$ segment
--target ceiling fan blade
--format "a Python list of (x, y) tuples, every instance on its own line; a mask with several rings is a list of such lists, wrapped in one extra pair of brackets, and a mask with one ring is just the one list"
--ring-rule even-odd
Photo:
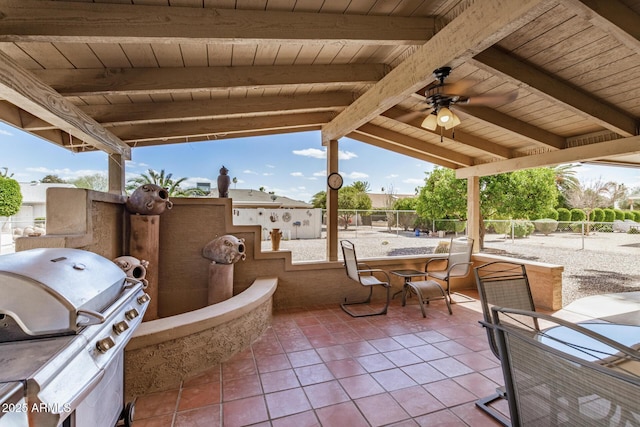
[(465, 104), (468, 105), (477, 105), (490, 106), (494, 107), (506, 104), (515, 101), (516, 98), (517, 100), (518, 92), (514, 91), (507, 94), (493, 95), (483, 95), (473, 96), (469, 97)]
[(423, 115), (424, 115), (425, 112), (430, 110), (432, 108), (428, 107), (430, 108), (425, 108), (420, 110), (414, 111), (409, 112), (405, 114), (403, 114), (395, 118), (395, 120), (405, 123), (407, 123)]

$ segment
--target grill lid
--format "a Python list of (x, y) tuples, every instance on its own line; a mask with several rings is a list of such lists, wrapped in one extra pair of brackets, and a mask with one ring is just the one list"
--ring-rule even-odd
[[(97, 254), (79, 249), (59, 248), (40, 248), (0, 256), (0, 314), (11, 316), (27, 335), (38, 336), (76, 332), (95, 318), (92, 313), (102, 311), (115, 301), (124, 289), (125, 273), (111, 261)], [(0, 329), (0, 343), (2, 340), (2, 333)]]

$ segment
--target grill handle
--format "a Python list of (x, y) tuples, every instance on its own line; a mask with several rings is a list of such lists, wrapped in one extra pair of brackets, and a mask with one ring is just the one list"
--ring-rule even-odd
[(120, 307), (129, 300), (131, 296), (140, 290), (145, 288), (144, 284), (141, 280), (133, 279), (131, 281), (126, 283), (124, 287), (126, 291), (122, 294), (118, 300), (107, 309), (103, 314), (92, 310), (80, 309), (76, 311), (76, 316), (83, 316), (89, 318), (85, 321), (76, 321), (76, 327), (83, 327), (93, 325), (101, 324), (105, 322), (107, 318), (110, 318), (115, 311), (119, 310)]
[(98, 312), (84, 309), (80, 309), (76, 312), (78, 316), (84, 316), (89, 318), (85, 321), (78, 321), (76, 325), (79, 327), (83, 327), (93, 325), (101, 324), (106, 321), (106, 317), (102, 314)]

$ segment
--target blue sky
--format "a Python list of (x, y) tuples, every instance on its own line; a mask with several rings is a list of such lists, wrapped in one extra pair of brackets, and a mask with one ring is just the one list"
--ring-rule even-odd
[[(314, 194), (326, 190), (326, 154), (318, 131), (249, 138), (227, 139), (218, 141), (196, 142), (136, 148), (132, 149), (132, 160), (126, 163), (127, 179), (151, 169), (172, 173), (174, 178), (188, 177), (185, 187), (194, 186), (196, 182), (212, 182), (213, 188), (222, 164), (229, 169), (229, 175), (238, 179), (237, 188), (260, 188), (299, 200), (309, 201)], [(100, 152), (75, 154), (9, 126), (0, 123), (0, 167), (7, 167), (19, 182), (38, 180), (49, 174), (57, 175), (64, 179), (71, 179), (81, 176), (107, 172), (107, 156)], [(414, 194), (415, 188), (424, 184), (425, 173), (434, 169), (432, 164), (377, 148), (348, 138), (339, 141), (340, 155), (340, 170), (347, 186), (357, 180), (369, 182), (372, 193), (391, 188), (398, 194)], [(584, 184), (599, 179), (623, 183), (629, 188), (640, 187), (640, 169), (583, 165), (575, 169), (578, 177)]]

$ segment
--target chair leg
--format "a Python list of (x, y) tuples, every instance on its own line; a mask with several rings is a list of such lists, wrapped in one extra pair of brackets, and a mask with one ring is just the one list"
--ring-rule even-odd
[(493, 418), (501, 424), (506, 427), (512, 426), (510, 420), (501, 413), (495, 409), (489, 406), (493, 402), (506, 397), (505, 392), (501, 387), (501, 389), (497, 389), (496, 393), (486, 397), (479, 399), (475, 402), (476, 406), (483, 411)]
[(373, 291), (373, 287), (369, 287), (369, 294), (367, 298), (363, 301), (347, 303), (346, 301), (343, 303), (341, 305), (342, 310), (348, 314), (353, 317), (365, 317), (370, 316), (381, 315), (386, 314), (390, 303), (390, 286), (385, 286), (386, 290), (386, 303), (384, 307), (379, 311), (374, 312), (370, 313), (356, 313), (348, 308), (350, 306), (367, 304), (370, 303)]

